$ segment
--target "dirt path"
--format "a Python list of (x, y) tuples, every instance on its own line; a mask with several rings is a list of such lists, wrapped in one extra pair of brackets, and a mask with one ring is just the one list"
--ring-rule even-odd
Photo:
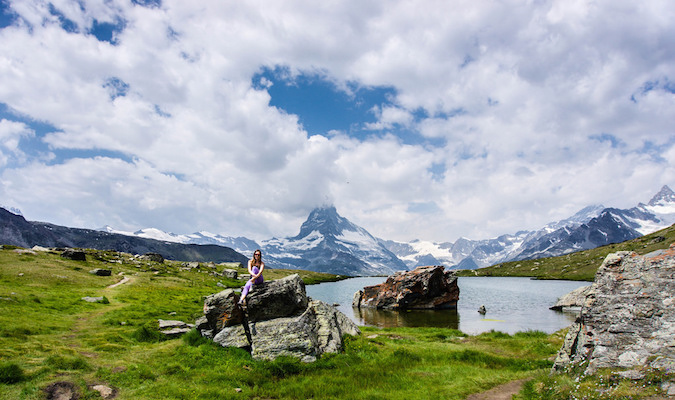
[(114, 284), (107, 286), (107, 289), (111, 289), (128, 282), (132, 279), (126, 276), (122, 279), (122, 280)]
[(520, 391), (523, 386), (529, 379), (522, 379), (509, 382), (498, 386), (485, 392), (473, 394), (468, 396), (466, 400), (511, 400), (512, 396)]

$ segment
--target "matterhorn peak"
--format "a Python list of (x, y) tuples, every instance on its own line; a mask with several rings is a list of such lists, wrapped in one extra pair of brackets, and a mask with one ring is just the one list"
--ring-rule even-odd
[(665, 205), (675, 203), (675, 193), (665, 184), (658, 193), (649, 201), (648, 205), (653, 206), (661, 205)]

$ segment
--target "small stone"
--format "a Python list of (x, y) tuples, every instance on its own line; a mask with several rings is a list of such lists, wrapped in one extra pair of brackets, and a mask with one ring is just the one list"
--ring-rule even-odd
[(93, 390), (98, 391), (102, 398), (104, 399), (108, 399), (112, 398), (114, 394), (114, 390), (111, 388), (107, 386), (103, 385), (96, 385), (92, 387)]
[(242, 392), (242, 388), (238, 388), (240, 387), (236, 388), (235, 389), (234, 388), (235, 392), (240, 393)]
[(97, 276), (111, 276), (112, 272), (111, 270), (98, 268), (90, 271), (88, 272), (90, 273)]

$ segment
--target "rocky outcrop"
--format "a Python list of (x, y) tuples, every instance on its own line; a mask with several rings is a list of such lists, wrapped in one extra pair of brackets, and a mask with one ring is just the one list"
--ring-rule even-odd
[(633, 376), (645, 367), (671, 371), (675, 369), (675, 246), (665, 250), (661, 250), (642, 256), (629, 252), (620, 252), (608, 255), (597, 272), (595, 280), (583, 304), (579, 318), (570, 328), (554, 364), (553, 370), (564, 370), (571, 366), (580, 366), (585, 373), (593, 373), (600, 368), (615, 368), (627, 370), (626, 374)]
[(563, 296), (558, 300), (554, 306), (549, 308), (556, 311), (578, 311), (584, 303), (587, 296), (590, 292), (591, 288), (591, 285), (578, 288)]
[(239, 295), (231, 288), (207, 297), (204, 306), (204, 316), (196, 321), (196, 328), (203, 336), (208, 337), (223, 346), (244, 348), (250, 350), (254, 359), (265, 360), (272, 360), (280, 356), (291, 356), (306, 362), (312, 362), (325, 353), (334, 353), (343, 350), (343, 335), (357, 335), (361, 333), (356, 325), (343, 314), (330, 305), (320, 301), (312, 301), (306, 296), (304, 284), (298, 274), (294, 274), (288, 277), (254, 286), (247, 296), (246, 307), (238, 306)]
[(384, 283), (373, 286), (369, 286), (355, 293), (352, 304), (356, 308), (369, 308), (402, 310), (407, 309), (441, 309), (456, 308), (459, 297), (459, 288), (457, 284), (457, 278), (452, 271), (445, 271), (443, 266), (423, 266), (408, 272), (398, 272), (394, 275), (389, 277)]

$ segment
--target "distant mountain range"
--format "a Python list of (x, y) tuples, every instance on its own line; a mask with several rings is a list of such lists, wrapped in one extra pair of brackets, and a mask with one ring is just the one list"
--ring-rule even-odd
[[(257, 249), (262, 249), (268, 267), (302, 269), (346, 275), (381, 275), (422, 265), (444, 265), (448, 268), (461, 269), (473, 269), (509, 261), (556, 256), (631, 239), (656, 231), (675, 223), (675, 193), (665, 185), (648, 203), (624, 210), (597, 205), (586, 207), (569, 218), (551, 223), (536, 231), (521, 231), (514, 234), (505, 234), (493, 239), (475, 240), (461, 238), (454, 242), (433, 242), (416, 240), (408, 243), (379, 239), (340, 215), (333, 206), (323, 207), (313, 210), (301, 227), (299, 234), (293, 237), (268, 239), (259, 243), (244, 237), (228, 237), (207, 232), (179, 235), (152, 228), (131, 232), (117, 231), (107, 226), (97, 231), (59, 227), (54, 225), (26, 222), (26, 231), (19, 235), (16, 230), (8, 229), (5, 222), (7, 213), (22, 218), (0, 208), (0, 242), (7, 243), (20, 235), (25, 243), (32, 243), (38, 239), (28, 240), (39, 227), (42, 236), (52, 241), (41, 245), (51, 246), (57, 242), (64, 246), (101, 248), (102, 242), (111, 249), (140, 253), (130, 249), (157, 252), (170, 259), (185, 259), (187, 253), (180, 253), (180, 258), (168, 254), (158, 243), (171, 247), (171, 245), (224, 247), (235, 251), (242, 262)], [(146, 240), (134, 243), (131, 238)], [(127, 248), (121, 250), (113, 246)], [(81, 237), (92, 237), (86, 240)]]
[(95, 230), (71, 228), (40, 222), (25, 221), (24, 217), (0, 208), (0, 244), (14, 245), (29, 248), (37, 245), (45, 247), (62, 247), (89, 248), (103, 250), (112, 250), (134, 254), (158, 253), (168, 259), (181, 261), (218, 262), (240, 262), (245, 264), (248, 258), (232, 249), (219, 245), (204, 245), (176, 243)]
[(416, 241), (408, 243), (386, 241), (382, 242), (409, 266), (440, 264), (459, 269), (473, 269), (503, 262), (557, 256), (632, 239), (659, 230), (675, 223), (675, 194), (668, 186), (664, 186), (647, 204), (640, 203), (635, 207), (625, 210), (598, 205), (586, 207), (570, 218), (549, 224), (537, 231), (522, 231), (512, 235), (503, 235), (493, 239), (473, 240), (461, 238), (454, 242), (436, 242)]

